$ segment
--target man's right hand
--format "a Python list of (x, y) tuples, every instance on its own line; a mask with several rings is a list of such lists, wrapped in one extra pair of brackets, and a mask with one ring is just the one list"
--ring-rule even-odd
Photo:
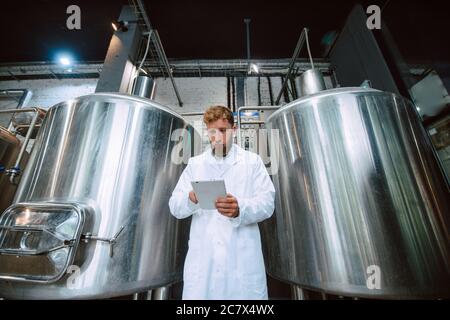
[(195, 191), (190, 191), (189, 193), (189, 197), (190, 201), (194, 203), (195, 204), (199, 203), (198, 202), (197, 198), (194, 192)]

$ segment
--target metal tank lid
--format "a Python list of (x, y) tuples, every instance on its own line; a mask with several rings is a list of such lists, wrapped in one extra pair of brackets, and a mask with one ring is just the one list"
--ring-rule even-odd
[(86, 100), (95, 100), (95, 98), (99, 98), (108, 99), (108, 98), (115, 99), (130, 100), (154, 107), (163, 111), (167, 112), (180, 119), (187, 122), (182, 116), (175, 111), (156, 102), (145, 98), (128, 94), (109, 92), (103, 93), (95, 93), (78, 97), (61, 102), (60, 102), (50, 108), (54, 108), (69, 101)]
[(270, 122), (272, 118), (276, 117), (281, 113), (293, 107), (306, 102), (314, 98), (320, 98), (328, 96), (335, 95), (351, 93), (382, 93), (384, 92), (376, 89), (359, 87), (343, 87), (341, 88), (337, 88), (321, 91), (317, 93), (305, 96), (291, 102), (281, 107), (269, 116), (266, 120), (266, 122)]

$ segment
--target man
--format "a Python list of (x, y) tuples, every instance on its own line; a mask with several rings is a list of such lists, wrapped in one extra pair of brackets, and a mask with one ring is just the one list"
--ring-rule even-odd
[[(212, 106), (204, 113), (204, 121), (207, 127), (210, 146), (204, 153), (190, 159), (175, 188), (169, 202), (170, 211), (176, 218), (181, 219), (192, 216), (188, 254), (184, 266), (184, 278), (183, 299), (268, 299), (265, 270), (261, 247), (260, 235), (257, 223), (268, 218), (273, 214), (275, 190), (261, 158), (256, 154), (244, 150), (232, 142), (235, 130), (233, 116), (230, 110), (223, 106)], [(191, 180), (224, 180), (228, 196), (216, 200), (216, 210), (204, 210), (199, 207), (196, 195), (192, 190)]]

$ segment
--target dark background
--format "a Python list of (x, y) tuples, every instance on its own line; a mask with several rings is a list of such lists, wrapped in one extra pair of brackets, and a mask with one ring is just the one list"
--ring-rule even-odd
[[(244, 18), (251, 17), (251, 57), (256, 59), (277, 58), (287, 58), (291, 56), (302, 28), (306, 26), (310, 28), (310, 38), (313, 57), (321, 57), (325, 51), (324, 37), (328, 32), (341, 30), (349, 12), (356, 2), (365, 5), (376, 4), (383, 8), (382, 14), (402, 54), (407, 62), (420, 63), (450, 63), (450, 43), (448, 34), (450, 17), (450, 11), (445, 1), (429, 0), (404, 1), (400, 0), (346, 1), (326, 0), (292, 1), (284, 0), (270, 1), (230, 0), (226, 1), (208, 0), (186, 1), (164, 0), (144, 0), (153, 27), (158, 30), (167, 55), (171, 59), (178, 58), (197, 59), (246, 58)], [(2, 2), (0, 12), (0, 32), (2, 44), (0, 52), (0, 62), (53, 61), (59, 52), (70, 52), (78, 61), (103, 61), (112, 34), (111, 21), (118, 18), (122, 6), (128, 4), (128, 1), (118, 0), (77, 0), (65, 1), (37, 0), (33, 1), (15, 1)], [(81, 8), (81, 30), (70, 31), (66, 27), (66, 7), (74, 3)]]

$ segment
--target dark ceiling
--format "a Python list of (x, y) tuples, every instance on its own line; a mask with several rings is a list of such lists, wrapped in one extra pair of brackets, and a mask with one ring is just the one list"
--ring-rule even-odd
[[(291, 56), (302, 28), (306, 26), (310, 28), (310, 38), (313, 56), (317, 57), (323, 55), (324, 49), (322, 41), (328, 32), (342, 28), (346, 17), (356, 1), (317, 0), (301, 1), (274, 0), (268, 1), (229, 0), (225, 1), (203, 0), (190, 1), (160, 0), (145, 0), (147, 12), (154, 27), (158, 30), (169, 59), (178, 58), (197, 59), (246, 58), (244, 18), (251, 18), (251, 50), (252, 58), (285, 58)], [(36, 0), (28, 1), (2, 3), (0, 25), (2, 45), (0, 52), (0, 62), (51, 61), (55, 59), (56, 54), (63, 51), (72, 53), (78, 61), (103, 61), (113, 31), (109, 22), (118, 17), (122, 6), (129, 3), (125, 0), (65, 1)], [(382, 17), (386, 21), (401, 52), (408, 61), (433, 62), (450, 63), (450, 44), (447, 33), (450, 14), (443, 1), (430, 0), (414, 1), (393, 0), (367, 1), (358, 1), (366, 6), (370, 4), (377, 4), (383, 8)], [(76, 3), (81, 9), (81, 30), (71, 31), (66, 28), (66, 7)]]

